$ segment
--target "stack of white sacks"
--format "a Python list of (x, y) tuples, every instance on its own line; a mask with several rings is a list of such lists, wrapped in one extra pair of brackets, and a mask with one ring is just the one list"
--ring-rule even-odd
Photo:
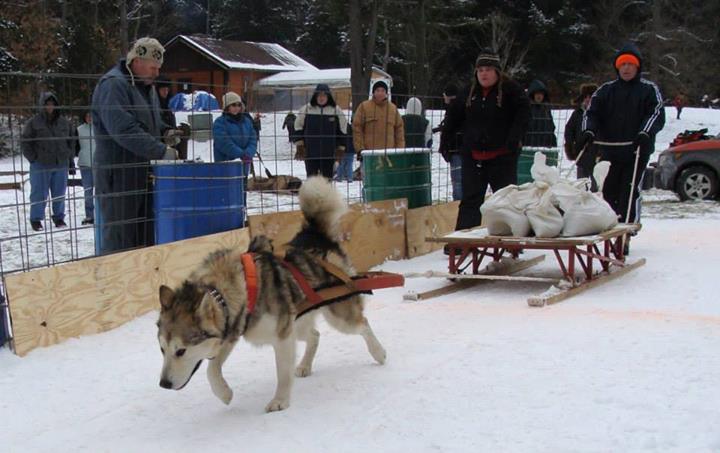
[(602, 197), (602, 186), (610, 166), (609, 162), (599, 162), (595, 167), (593, 175), (598, 186), (598, 193), (590, 192), (591, 183), (588, 178), (572, 181), (561, 179), (557, 168), (546, 166), (546, 156), (540, 152), (536, 152), (531, 170), (534, 181), (519, 186), (510, 185), (493, 194), (480, 208), (484, 223), (490, 235), (525, 237), (530, 236), (545, 238), (593, 235), (607, 230), (618, 224), (617, 216), (609, 205)]

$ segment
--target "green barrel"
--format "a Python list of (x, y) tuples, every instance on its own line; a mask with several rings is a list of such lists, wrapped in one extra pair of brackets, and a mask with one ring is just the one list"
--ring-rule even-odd
[(517, 172), (518, 185), (533, 181), (531, 174), (531, 168), (533, 164), (535, 153), (539, 151), (546, 155), (546, 164), (549, 166), (558, 166), (558, 148), (532, 147), (524, 147), (521, 152), (519, 158)]
[(407, 198), (409, 208), (427, 206), (431, 204), (431, 172), (430, 149), (420, 148), (408, 148), (404, 149), (372, 150), (363, 151), (363, 199), (368, 202), (373, 201), (401, 198)]

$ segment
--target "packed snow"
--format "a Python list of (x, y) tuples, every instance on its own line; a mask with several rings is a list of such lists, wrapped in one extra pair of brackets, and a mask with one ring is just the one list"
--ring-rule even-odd
[[(717, 202), (680, 203), (672, 193), (656, 190), (646, 194), (642, 232), (632, 240), (630, 260), (646, 257), (648, 264), (620, 278), (547, 308), (528, 308), (526, 299), (547, 289), (548, 283), (488, 282), (458, 293), (420, 302), (402, 301), (404, 292), (433, 289), (446, 284), (442, 279), (408, 278), (405, 288), (380, 290), (367, 299), (367, 317), (389, 356), (385, 366), (375, 365), (361, 338), (342, 335), (320, 322), (321, 341), (312, 376), (296, 380), (289, 409), (266, 415), (262, 410), (273, 394), (276, 381), (272, 348), (253, 348), (242, 342), (225, 364), (225, 375), (236, 396), (227, 407), (214, 398), (202, 368), (182, 391), (167, 391), (158, 386), (161, 358), (156, 338), (156, 312), (148, 314), (110, 332), (75, 339), (19, 357), (0, 348), (0, 410), (5, 415), (0, 432), (0, 449), (11, 452), (53, 451), (178, 452), (207, 450), (316, 452), (625, 451), (720, 451), (720, 306), (715, 298), (720, 215)], [(720, 132), (720, 111), (685, 108), (682, 120), (676, 122), (673, 109), (668, 109), (668, 124), (657, 140), (659, 153), (680, 130), (708, 127), (711, 133)], [(396, 272), (446, 271), (448, 261), (439, 251), (415, 259), (383, 263), (378, 269)], [(548, 254), (544, 262), (518, 275), (547, 277), (558, 275), (553, 256)], [(284, 169), (283, 160), (270, 163)], [(523, 259), (541, 253), (527, 251)], [(357, 190), (339, 185), (347, 193)]]

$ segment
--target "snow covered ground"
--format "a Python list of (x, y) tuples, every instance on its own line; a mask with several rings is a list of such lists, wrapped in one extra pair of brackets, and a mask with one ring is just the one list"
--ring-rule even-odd
[[(422, 291), (442, 285), (442, 280), (409, 279), (405, 288), (381, 290), (367, 300), (367, 316), (389, 355), (385, 366), (377, 366), (369, 356), (361, 339), (342, 335), (321, 322), (321, 342), (312, 377), (296, 380), (291, 407), (280, 413), (263, 414), (276, 384), (272, 349), (255, 349), (242, 342), (225, 364), (225, 375), (236, 395), (228, 407), (215, 399), (201, 369), (182, 392), (166, 391), (158, 386), (161, 358), (156, 339), (155, 312), (112, 331), (33, 351), (22, 359), (0, 348), (0, 450), (12, 452), (56, 451), (187, 452), (206, 450), (309, 452), (645, 451), (720, 452), (720, 305), (716, 300), (717, 257), (720, 253), (720, 209), (716, 202), (680, 203), (666, 191), (649, 192), (643, 230), (633, 241), (630, 259), (647, 258), (646, 265), (617, 280), (550, 307), (530, 309), (526, 297), (544, 291), (547, 283), (492, 283), (428, 301), (404, 302), (401, 295), (408, 290)], [(720, 112), (686, 108), (683, 120), (676, 123), (669, 109), (668, 125), (659, 140), (659, 150), (680, 130), (705, 125), (720, 133)], [(446, 258), (438, 252), (414, 259), (383, 264), (380, 269), (399, 272), (446, 270)], [(521, 275), (547, 276), (555, 270), (552, 255), (544, 262)]]

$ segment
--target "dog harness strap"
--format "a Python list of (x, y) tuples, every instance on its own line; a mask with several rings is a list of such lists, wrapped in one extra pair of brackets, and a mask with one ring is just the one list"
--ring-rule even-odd
[(351, 277), (342, 269), (338, 266), (328, 261), (317, 258), (314, 260), (329, 273), (344, 282), (346, 286), (352, 290), (355, 290), (355, 286)]
[(245, 253), (241, 255), (241, 260), (244, 269), (248, 300), (247, 309), (248, 314), (251, 314), (254, 310), (256, 304), (258, 291), (257, 280), (257, 271), (254, 259), (254, 253)]
[(282, 261), (282, 263), (291, 273), (305, 295), (308, 303), (311, 305), (314, 305), (323, 301), (322, 297), (311, 287), (302, 273), (292, 264), (286, 261)]

